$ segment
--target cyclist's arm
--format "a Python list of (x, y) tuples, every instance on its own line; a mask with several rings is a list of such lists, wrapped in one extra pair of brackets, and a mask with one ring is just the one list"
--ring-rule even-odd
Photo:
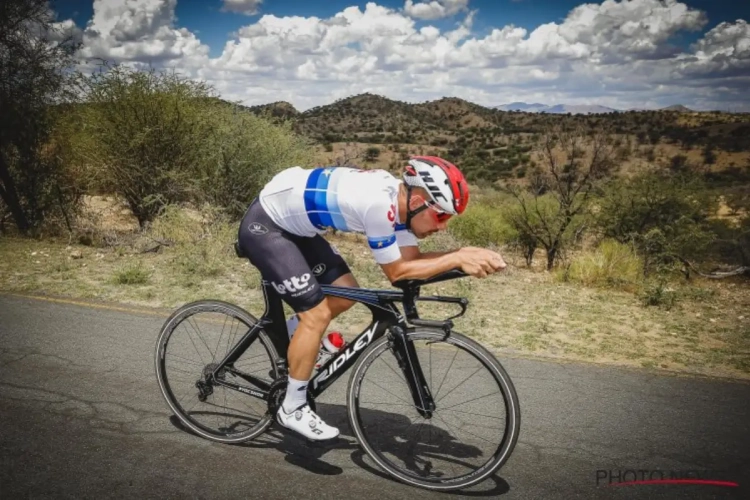
[(461, 263), (458, 253), (454, 252), (450, 252), (436, 257), (422, 257), (411, 260), (406, 260), (402, 257), (395, 261), (380, 265), (387, 277), (392, 283), (403, 279), (424, 279), (429, 278), (437, 274), (448, 271), (455, 268), (460, 267)]
[(410, 261), (420, 259), (432, 259), (456, 252), (458, 250), (454, 250), (442, 252), (421, 252), (418, 246), (404, 246), (400, 247), (402, 258), (403, 260)]
[(392, 282), (402, 279), (413, 279), (428, 278), (443, 271), (447, 271), (460, 265), (457, 254), (450, 254), (432, 258), (419, 258), (411, 260), (403, 257), (404, 248), (413, 248), (417, 250), (407, 250), (407, 255), (412, 256), (418, 254), (417, 240), (411, 233), (397, 229), (392, 217), (396, 209), (385, 199), (372, 204), (367, 210), (363, 219), (367, 240), (376, 262), (380, 265), (387, 277)]

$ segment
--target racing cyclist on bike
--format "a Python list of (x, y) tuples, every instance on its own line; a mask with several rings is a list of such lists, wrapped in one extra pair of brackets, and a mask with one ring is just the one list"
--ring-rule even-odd
[(326, 440), (338, 437), (338, 429), (328, 425), (312, 411), (307, 401), (307, 390), (322, 337), (332, 319), (353, 306), (354, 302), (340, 297), (326, 297), (318, 284), (358, 287), (358, 283), (343, 258), (322, 236), (329, 227), (339, 231), (364, 233), (375, 259), (391, 282), (406, 279), (425, 279), (457, 267), (476, 277), (484, 277), (507, 267), (499, 253), (469, 246), (448, 252), (420, 252), (417, 241), (445, 228), (449, 218), (465, 211), (469, 198), (468, 184), (457, 167), (444, 159), (432, 156), (415, 156), (407, 163), (402, 182), (384, 170), (363, 170), (345, 167), (308, 168), (292, 167), (277, 174), (262, 190), (247, 210), (239, 228), (239, 245), (243, 252), (296, 314), (286, 323), (290, 333), (294, 332), (287, 354), (289, 376), (286, 396), (276, 416), (277, 422), (311, 440)]

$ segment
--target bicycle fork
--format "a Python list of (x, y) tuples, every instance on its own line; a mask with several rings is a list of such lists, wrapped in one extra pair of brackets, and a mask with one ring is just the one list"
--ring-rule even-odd
[(410, 390), (416, 410), (423, 417), (429, 419), (432, 417), (432, 413), (436, 408), (430, 389), (427, 384), (413, 342), (407, 338), (406, 333), (401, 327), (396, 326), (391, 329), (392, 351), (403, 373)]

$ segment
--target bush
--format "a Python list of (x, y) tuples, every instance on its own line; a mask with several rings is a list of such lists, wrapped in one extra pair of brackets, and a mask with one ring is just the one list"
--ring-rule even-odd
[(171, 205), (166, 207), (153, 223), (150, 232), (152, 237), (170, 242), (172, 246), (171, 252), (174, 256), (171, 264), (181, 278), (182, 285), (195, 286), (204, 278), (222, 275), (234, 256), (232, 243), (236, 238), (238, 227), (221, 211), (206, 205), (199, 211), (188, 208)]
[(657, 306), (669, 310), (675, 305), (677, 299), (677, 295), (675, 291), (667, 286), (667, 282), (663, 279), (658, 279), (644, 283), (639, 294), (641, 301), (644, 306)]
[(213, 131), (212, 125), (204, 117), (208, 108), (211, 91), (208, 85), (183, 78), (173, 73), (157, 73), (153, 71), (139, 71), (115, 66), (81, 79), (85, 104), (82, 109), (83, 122), (90, 139), (80, 145), (83, 161), (92, 166), (91, 171), (103, 190), (120, 194), (125, 198), (141, 226), (152, 219), (166, 204), (189, 200), (189, 192), (194, 189), (195, 166), (205, 162), (206, 148), (202, 146)]
[(114, 274), (114, 282), (117, 284), (134, 285), (145, 284), (148, 282), (150, 274), (147, 270), (143, 269), (139, 262), (125, 267)]
[(646, 272), (668, 269), (679, 263), (681, 259), (695, 259), (703, 257), (716, 236), (710, 231), (709, 218), (717, 209), (716, 195), (705, 189), (705, 184), (693, 176), (671, 175), (658, 172), (648, 172), (625, 182), (611, 185), (599, 201), (598, 225), (605, 237), (611, 237), (622, 243), (635, 243), (639, 253), (644, 259)]
[(304, 166), (313, 157), (311, 142), (292, 131), (291, 123), (277, 124), (248, 113), (238, 112), (226, 105), (218, 105), (211, 109), (205, 119), (212, 127), (213, 133), (202, 142), (205, 162), (199, 166), (197, 179), (201, 191), (193, 198), (197, 201), (207, 201), (214, 205), (223, 207), (231, 217), (240, 218), (266, 182), (282, 169), (297, 165)]
[(632, 247), (613, 240), (605, 240), (592, 252), (583, 254), (575, 259), (567, 268), (556, 273), (557, 278), (564, 281), (572, 281), (588, 286), (612, 286), (619, 287), (634, 291), (642, 276), (643, 262), (636, 254)]
[(204, 82), (195, 82), (174, 73), (133, 70), (115, 66), (88, 77), (81, 77), (86, 104), (80, 109), (87, 135), (79, 144), (81, 159), (87, 163), (100, 189), (124, 196), (142, 228), (167, 205), (189, 201), (200, 202), (208, 201), (225, 208), (234, 216), (241, 215), (266, 181), (281, 168), (303, 163), (311, 150), (309, 143), (292, 132), (290, 122), (276, 125), (237, 106), (215, 98), (213, 89)]
[(371, 146), (373, 147), (368, 147), (365, 152), (365, 158), (364, 156), (365, 161), (369, 162), (373, 162), (374, 161), (379, 157), (380, 153), (380, 149), (377, 147)]
[(517, 238), (517, 233), (504, 218), (503, 211), (498, 208), (483, 203), (472, 203), (461, 216), (453, 218), (449, 224), (449, 231), (455, 237), (471, 245), (476, 246), (502, 245)]
[(515, 204), (504, 211), (506, 219), (517, 234), (516, 244), (524, 255), (527, 265), (531, 265), (536, 248), (544, 248), (547, 254), (547, 265), (548, 271), (552, 269), (550, 253), (554, 253), (553, 261), (568, 250), (575, 242), (581, 228), (586, 227), (587, 213), (574, 215), (568, 220), (557, 199), (550, 193), (539, 196), (534, 196), (523, 192), (519, 196), (520, 203)]
[(62, 109), (52, 109), (48, 114), (44, 140), (44, 144), (38, 143), (32, 147), (33, 151), (24, 151), (9, 147), (5, 152), (9, 174), (13, 177), (20, 207), (27, 223), (26, 227), (36, 233), (41, 232), (48, 234), (58, 233), (65, 228), (69, 233), (74, 231), (73, 225), (80, 208), (80, 201), (85, 188), (85, 178), (72, 160), (74, 153), (74, 139), (77, 132), (75, 123), (71, 121)]

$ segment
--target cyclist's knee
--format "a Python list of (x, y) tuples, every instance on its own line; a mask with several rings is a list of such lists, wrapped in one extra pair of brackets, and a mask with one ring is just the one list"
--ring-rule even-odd
[(350, 287), (354, 288), (359, 287), (359, 285), (356, 279), (353, 274), (354, 273), (349, 272), (349, 273), (344, 274), (332, 282), (332, 285)]
[[(332, 296), (328, 296), (327, 298), (333, 317), (335, 317), (351, 308), (356, 302), (345, 298)], [(360, 287), (356, 279), (351, 272), (343, 275), (336, 279), (332, 284), (336, 286), (348, 287), (355, 288)]]
[(301, 323), (305, 323), (315, 329), (320, 329), (321, 331), (329, 324), (332, 319), (332, 312), (328, 300), (324, 298), (319, 304), (308, 310), (297, 314)]

